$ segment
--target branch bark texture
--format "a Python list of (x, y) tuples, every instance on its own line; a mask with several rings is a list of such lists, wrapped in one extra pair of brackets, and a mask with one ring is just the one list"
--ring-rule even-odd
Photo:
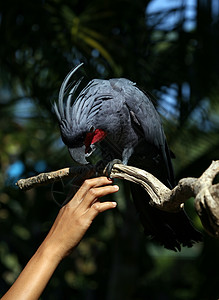
[(69, 167), (55, 171), (50, 172), (46, 173), (42, 173), (36, 176), (30, 177), (25, 179), (21, 179), (16, 182), (16, 184), (19, 188), (19, 189), (24, 191), (27, 190), (31, 189), (38, 186), (48, 184), (61, 179), (67, 178), (71, 178), (77, 176), (84, 176), (84, 178), (88, 178), (93, 176), (95, 175), (95, 171), (94, 166), (90, 165), (85, 165), (87, 166), (81, 166)]

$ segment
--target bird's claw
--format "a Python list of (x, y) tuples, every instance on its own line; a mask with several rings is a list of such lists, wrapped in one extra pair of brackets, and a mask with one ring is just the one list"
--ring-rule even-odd
[(115, 164), (122, 164), (122, 161), (118, 159), (113, 159), (115, 160), (110, 161), (106, 166), (103, 172), (104, 174), (105, 175), (110, 178), (111, 178), (110, 174), (111, 174), (113, 167)]

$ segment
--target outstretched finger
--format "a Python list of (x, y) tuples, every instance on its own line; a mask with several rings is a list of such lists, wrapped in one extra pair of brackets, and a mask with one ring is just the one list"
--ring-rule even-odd
[(93, 220), (98, 214), (107, 210), (115, 208), (117, 205), (117, 203), (115, 202), (102, 202), (96, 201), (98, 202), (95, 202), (87, 212), (86, 215), (90, 220)]
[(116, 185), (112, 185), (108, 186), (105, 186), (92, 188), (89, 190), (84, 198), (83, 202), (79, 205), (82, 210), (86, 210), (90, 208), (97, 200), (98, 199), (107, 195), (117, 192), (119, 189), (120, 188)]
[(69, 205), (82, 202), (84, 198), (90, 189), (97, 187), (101, 187), (100, 186), (112, 184), (112, 180), (106, 177), (98, 177), (96, 178), (88, 179), (84, 181), (84, 182), (80, 188), (72, 199), (68, 204)]

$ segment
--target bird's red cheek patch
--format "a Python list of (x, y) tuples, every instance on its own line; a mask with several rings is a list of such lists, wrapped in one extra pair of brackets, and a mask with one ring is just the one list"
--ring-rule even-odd
[(85, 143), (86, 148), (85, 153), (88, 153), (89, 151), (90, 145), (95, 143), (98, 142), (99, 142), (105, 138), (107, 134), (104, 130), (100, 129), (96, 129), (94, 132), (90, 132), (86, 134)]

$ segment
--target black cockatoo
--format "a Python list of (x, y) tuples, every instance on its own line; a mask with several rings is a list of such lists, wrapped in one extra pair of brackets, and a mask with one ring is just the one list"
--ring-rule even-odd
[[(74, 95), (79, 85), (81, 80), (69, 84), (70, 79), (82, 64), (80, 64), (67, 75), (60, 89), (58, 105), (54, 104), (54, 110), (58, 119), (62, 139), (68, 148), (71, 156), (76, 161), (82, 164), (88, 164), (86, 157), (92, 154), (98, 144), (102, 152), (103, 160), (107, 162), (114, 159), (118, 159), (127, 164), (143, 169), (151, 173), (167, 186), (171, 188), (174, 186), (174, 177), (169, 148), (168, 147), (160, 118), (154, 106), (148, 97), (131, 81), (123, 78), (104, 80), (95, 79), (89, 82), (73, 102)], [(146, 234), (152, 237), (165, 247), (176, 251), (181, 249), (181, 245), (191, 247), (194, 243), (201, 240), (201, 235), (191, 224), (184, 210), (176, 213), (170, 213), (159, 210), (153, 207), (149, 203), (149, 197), (142, 187), (135, 184), (131, 184), (131, 190), (134, 202)]]

